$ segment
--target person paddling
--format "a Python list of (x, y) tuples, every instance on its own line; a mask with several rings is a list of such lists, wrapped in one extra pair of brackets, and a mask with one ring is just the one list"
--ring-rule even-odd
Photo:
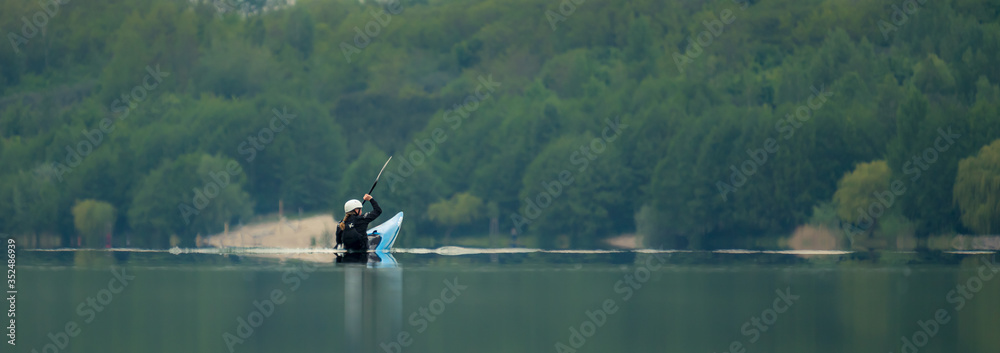
[(370, 244), (378, 244), (381, 240), (381, 236), (377, 235), (369, 240), (367, 234), (369, 224), (379, 216), (382, 212), (380, 207), (370, 194), (364, 194), (363, 200), (370, 201), (373, 208), (372, 212), (362, 214), (362, 202), (355, 199), (350, 200), (345, 203), (345, 215), (342, 221), (338, 225), (336, 231), (336, 244), (338, 248), (342, 243), (346, 252), (366, 252), (370, 249)]

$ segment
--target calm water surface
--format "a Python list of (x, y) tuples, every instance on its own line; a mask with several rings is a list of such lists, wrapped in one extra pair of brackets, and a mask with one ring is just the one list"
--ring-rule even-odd
[(393, 255), (399, 264), (357, 265), (334, 264), (332, 254), (216, 254), (122, 251), (21, 251), (18, 257), (17, 348), (5, 344), (4, 351), (33, 352), (666, 352), (1000, 352), (1000, 278), (1000, 267), (990, 268), (996, 254), (900, 253), (803, 255), (759, 252), (479, 253), (444, 255), (416, 250)]

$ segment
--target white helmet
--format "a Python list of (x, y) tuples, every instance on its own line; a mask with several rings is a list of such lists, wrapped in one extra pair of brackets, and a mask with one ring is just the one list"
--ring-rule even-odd
[(362, 208), (362, 204), (359, 200), (355, 199), (350, 199), (352, 200), (347, 201), (344, 206), (344, 213), (348, 213), (354, 210), (355, 209)]

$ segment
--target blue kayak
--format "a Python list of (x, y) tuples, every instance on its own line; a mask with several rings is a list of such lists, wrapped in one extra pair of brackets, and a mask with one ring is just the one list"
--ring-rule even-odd
[(402, 219), (403, 221), (403, 212), (399, 212), (395, 216), (383, 223), (373, 228), (369, 229), (368, 234), (370, 236), (379, 235), (382, 237), (381, 241), (373, 250), (376, 252), (389, 252), (395, 241), (400, 230)]

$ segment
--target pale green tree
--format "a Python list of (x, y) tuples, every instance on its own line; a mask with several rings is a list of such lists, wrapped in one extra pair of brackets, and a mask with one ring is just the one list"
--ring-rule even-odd
[(954, 203), (958, 206), (961, 212), (961, 220), (963, 225), (980, 234), (992, 234), (1000, 230), (1000, 138), (981, 149), (977, 155), (966, 158), (960, 161), (953, 192)]
[(83, 240), (81, 246), (88, 247), (100, 247), (104, 242), (105, 235), (112, 233), (114, 224), (116, 220), (116, 209), (110, 204), (106, 202), (91, 199), (77, 200), (71, 211), (74, 219), (74, 224), (77, 231)]
[[(873, 204), (881, 202), (875, 194), (887, 192), (890, 187), (891, 172), (886, 161), (880, 160), (871, 162), (858, 164), (855, 170), (844, 175), (838, 182), (837, 190), (834, 195), (834, 200), (837, 205), (837, 215), (841, 220), (851, 223), (865, 223), (866, 216), (871, 218), (870, 224), (864, 226), (869, 236), (876, 227), (880, 214), (869, 214)], [(884, 205), (880, 213), (884, 214), (888, 205)]]
[(484, 206), (482, 200), (478, 197), (467, 192), (454, 194), (450, 199), (445, 200), (443, 199), (430, 205), (427, 212), (430, 220), (440, 225), (448, 227), (445, 237), (449, 238), (451, 233), (456, 226), (469, 223), (481, 217)]

